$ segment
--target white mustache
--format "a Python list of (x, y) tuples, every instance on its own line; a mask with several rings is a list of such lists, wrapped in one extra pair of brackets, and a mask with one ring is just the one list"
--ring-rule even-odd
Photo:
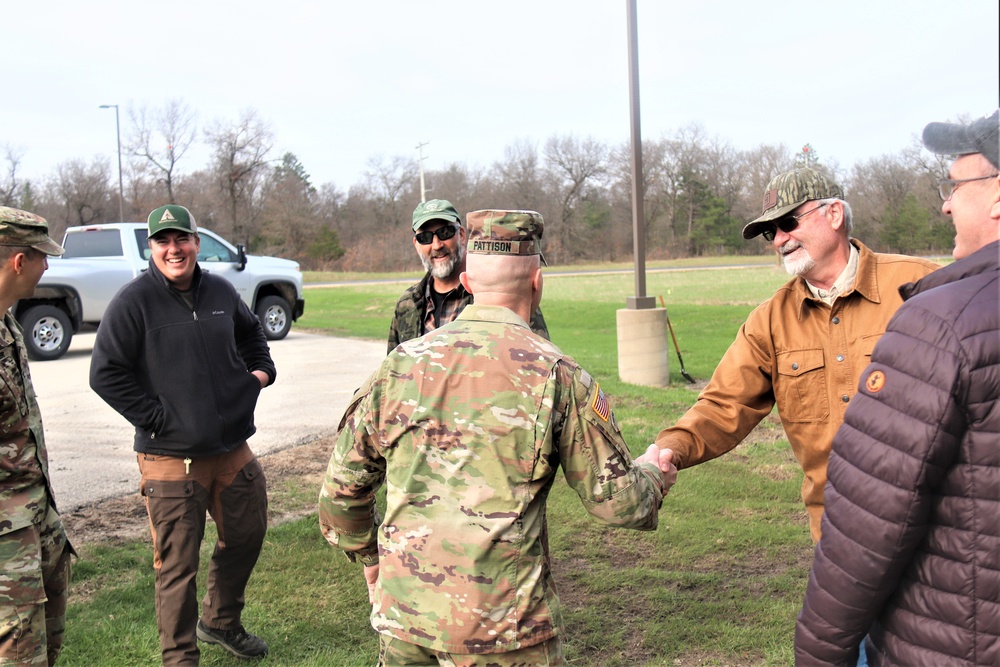
[(780, 252), (783, 256), (791, 253), (803, 246), (797, 241), (791, 240), (783, 244), (780, 248)]

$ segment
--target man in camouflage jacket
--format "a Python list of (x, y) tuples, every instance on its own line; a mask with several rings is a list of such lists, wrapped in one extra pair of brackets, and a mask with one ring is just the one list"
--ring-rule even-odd
[[(418, 283), (407, 288), (397, 302), (388, 338), (388, 353), (401, 343), (420, 336), (452, 320), (467, 306), (473, 302), (473, 296), (460, 284), (459, 277), (465, 269), (465, 249), (466, 231), (454, 206), (446, 200), (432, 200), (418, 204), (413, 213), (414, 247), (427, 273)], [(534, 332), (548, 340), (549, 334), (540, 309), (535, 308), (528, 323)]]
[[(633, 462), (605, 396), (594, 379), (553, 344), (530, 331), (526, 321), (541, 297), (542, 281), (537, 248), (542, 229), (541, 215), (526, 211), (479, 211), (469, 214), (469, 263), (462, 283), (478, 298), (453, 322), (395, 349), (357, 394), (345, 414), (320, 495), (320, 523), (326, 539), (364, 565), (373, 609), (371, 623), (381, 636), (380, 664), (469, 664), (469, 655), (490, 654), (490, 664), (563, 664), (559, 639), (562, 621), (550, 567), (546, 537), (545, 502), (559, 466), (591, 515), (609, 525), (645, 530), (655, 530), (662, 498), (676, 478), (670, 452), (651, 447)], [(375, 493), (385, 483), (388, 507), (381, 522), (376, 514)]]
[(0, 323), (0, 512), (0, 665), (54, 665), (62, 646), (72, 550), (58, 514), (50, 484), (47, 454), (40, 414), (29, 371), (22, 330), (9, 310), (19, 299), (30, 296), (47, 266), (47, 256), (61, 255), (64, 249), (48, 237), (48, 222), (33, 213), (0, 206), (0, 308), (4, 314)]

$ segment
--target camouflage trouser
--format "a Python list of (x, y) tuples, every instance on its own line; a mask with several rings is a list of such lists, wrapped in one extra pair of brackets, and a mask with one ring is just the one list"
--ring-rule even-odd
[(200, 655), (196, 638), (196, 624), (199, 619), (196, 585), (200, 552), (208, 512), (216, 523), (218, 539), (210, 561), (206, 594), (203, 600), (201, 618), (209, 628), (228, 631), (241, 626), (241, 615), (245, 603), (244, 592), (263, 545), (267, 524), (267, 500), (265, 479), (261, 465), (245, 442), (231, 452), (217, 456), (194, 459), (187, 465), (182, 458), (139, 453), (138, 462), (142, 476), (141, 491), (145, 499), (154, 543), (155, 603), (163, 666), (170, 667), (198, 665)]
[(406, 642), (380, 634), (380, 649), (378, 667), (558, 667), (567, 665), (562, 654), (560, 638), (556, 636), (546, 641), (529, 647), (502, 653), (476, 654), (465, 654), (441, 652)]
[(42, 523), (26, 527), (0, 536), (0, 666), (54, 665), (63, 644), (72, 547), (68, 543), (60, 518), (50, 506)]

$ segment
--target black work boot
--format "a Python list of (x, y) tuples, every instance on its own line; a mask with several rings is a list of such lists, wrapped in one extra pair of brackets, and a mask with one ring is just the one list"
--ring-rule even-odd
[(246, 632), (242, 626), (229, 630), (218, 630), (212, 629), (205, 625), (203, 621), (199, 619), (197, 626), (197, 638), (202, 642), (219, 645), (238, 658), (255, 658), (265, 656), (268, 652), (268, 646), (266, 642), (254, 634)]

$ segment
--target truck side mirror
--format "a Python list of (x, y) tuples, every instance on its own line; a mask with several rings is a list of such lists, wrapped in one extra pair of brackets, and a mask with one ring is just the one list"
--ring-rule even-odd
[(245, 250), (245, 246), (242, 244), (237, 244), (238, 258), (237, 270), (241, 271), (245, 269), (247, 262), (247, 258)]

